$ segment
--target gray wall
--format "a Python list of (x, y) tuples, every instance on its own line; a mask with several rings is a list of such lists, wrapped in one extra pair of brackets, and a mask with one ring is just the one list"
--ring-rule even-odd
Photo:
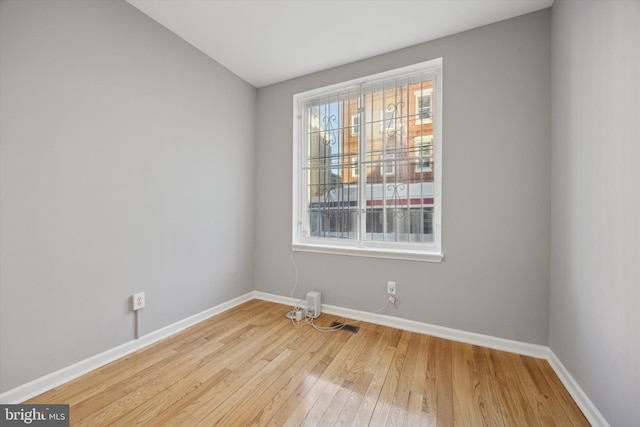
[(439, 57), (444, 61), (443, 76), (444, 94), (443, 245), (446, 261), (441, 263), (388, 260), (304, 253), (295, 253), (300, 279), (295, 297), (303, 297), (309, 289), (321, 291), (324, 303), (366, 311), (376, 310), (386, 302), (386, 280), (398, 282), (398, 306), (386, 309), (386, 314), (493, 336), (546, 345), (548, 340), (550, 213), (550, 13), (549, 9), (282, 83), (258, 89), (256, 243), (255, 285), (257, 290), (288, 297), (294, 282), (294, 270), (291, 261), (292, 125), (292, 98), (295, 93)]
[(612, 426), (637, 426), (640, 419), (638, 388), (640, 381), (640, 219), (640, 1), (572, 1), (556, 0), (552, 10), (552, 217), (550, 347)]
[(141, 312), (141, 333), (147, 333), (253, 290), (254, 131), (256, 93), (255, 89), (129, 5), (118, 1), (2, 1), (0, 8), (1, 159), (0, 242), (0, 392), (134, 339), (134, 315), (129, 309), (129, 295), (139, 291), (146, 291), (147, 307)]

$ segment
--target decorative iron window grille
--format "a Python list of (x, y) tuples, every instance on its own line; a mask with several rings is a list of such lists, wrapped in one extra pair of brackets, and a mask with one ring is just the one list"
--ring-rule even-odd
[(441, 135), (442, 59), (343, 84), (295, 95), (294, 144), (294, 204), (293, 244), (295, 249), (329, 251), (333, 248), (352, 249), (360, 255), (404, 257), (409, 252), (411, 259), (441, 260), (441, 170), (442, 142)]

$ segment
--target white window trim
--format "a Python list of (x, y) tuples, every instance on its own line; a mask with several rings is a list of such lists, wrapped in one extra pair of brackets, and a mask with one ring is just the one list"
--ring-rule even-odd
[(305, 186), (300, 184), (302, 172), (301, 167), (306, 161), (300, 146), (300, 138), (303, 131), (301, 107), (306, 99), (318, 94), (335, 91), (376, 79), (390, 78), (414, 72), (434, 72), (434, 86), (432, 90), (438, 94), (432, 98), (432, 112), (442, 112), (442, 79), (443, 61), (441, 57), (433, 60), (394, 70), (316, 89), (294, 95), (293, 122), (293, 181), (292, 208), (293, 212), (292, 231), (292, 250), (297, 251), (342, 255), (435, 262), (441, 262), (444, 258), (442, 247), (442, 134), (442, 114), (436, 114), (433, 123), (433, 144), (435, 169), (433, 181), (434, 189), (433, 228), (434, 244), (395, 244), (386, 242), (382, 245), (375, 241), (345, 241), (338, 239), (314, 239), (303, 235), (304, 215), (301, 201), (306, 200)]
[(298, 244), (294, 243), (292, 246), (292, 250), (300, 252), (307, 252), (340, 255), (393, 259), (416, 261), (439, 262), (443, 261), (444, 257), (442, 253), (419, 251), (408, 248), (400, 248), (396, 250), (385, 248), (377, 248), (373, 247), (361, 248), (349, 246), (345, 246), (320, 244), (315, 245), (311, 243)]

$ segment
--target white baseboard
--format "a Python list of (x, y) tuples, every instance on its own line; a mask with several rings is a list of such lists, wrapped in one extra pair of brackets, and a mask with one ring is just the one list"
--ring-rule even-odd
[(215, 315), (255, 298), (255, 292), (251, 292), (223, 303), (145, 335), (136, 340), (131, 341), (56, 371), (0, 394), (0, 404), (17, 404), (40, 394), (118, 359), (152, 344)]
[(306, 299), (296, 299), (288, 297), (271, 294), (259, 291), (254, 291), (254, 298), (266, 301), (292, 306), (296, 305), (301, 306), (306, 308)]
[[(547, 360), (587, 419), (595, 427), (610, 427), (602, 415), (549, 347), (489, 336), (395, 317), (323, 304), (322, 311), (334, 315), (433, 336)], [(253, 291), (189, 317), (114, 348), (34, 380), (30, 382), (0, 394), (0, 404), (10, 404), (19, 403), (51, 389), (156, 342), (218, 314), (252, 299), (258, 299), (291, 306), (296, 305), (306, 307), (306, 301), (257, 291)]]
[(548, 360), (549, 363), (557, 375), (576, 403), (593, 427), (611, 427), (606, 420), (569, 372), (557, 357), (554, 352), (550, 350)]

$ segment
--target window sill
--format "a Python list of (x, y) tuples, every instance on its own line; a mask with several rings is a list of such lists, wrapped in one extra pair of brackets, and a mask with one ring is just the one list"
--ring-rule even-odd
[(319, 253), (338, 255), (342, 255), (403, 260), (431, 262), (442, 262), (445, 256), (441, 253), (418, 251), (406, 249), (370, 248), (359, 248), (338, 246), (318, 245), (304, 243), (292, 244), (292, 251)]

